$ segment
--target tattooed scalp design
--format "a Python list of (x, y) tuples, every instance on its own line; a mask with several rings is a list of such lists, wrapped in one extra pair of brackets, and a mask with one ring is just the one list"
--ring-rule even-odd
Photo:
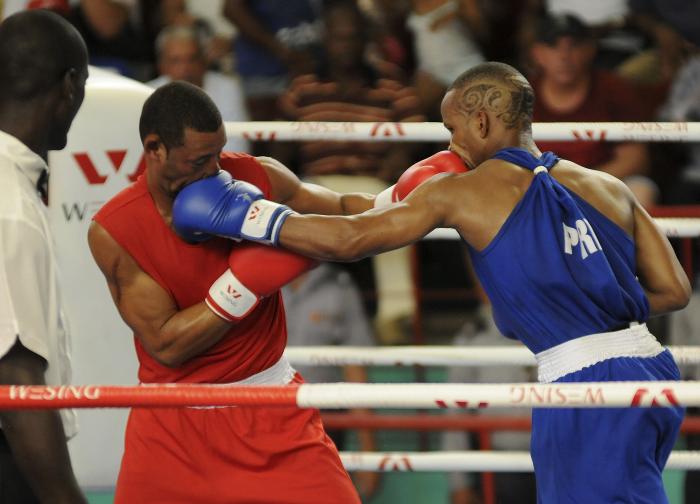
[(508, 129), (517, 128), (524, 130), (531, 130), (532, 114), (534, 103), (534, 93), (528, 81), (514, 68), (501, 63), (485, 63), (465, 72), (457, 78), (450, 88), (459, 91), (458, 107), (461, 113), (470, 115), (479, 110), (484, 109), (493, 114), (502, 121)]

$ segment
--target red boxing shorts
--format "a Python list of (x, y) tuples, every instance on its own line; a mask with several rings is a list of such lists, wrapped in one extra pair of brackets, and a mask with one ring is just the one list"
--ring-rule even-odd
[[(329, 502), (359, 504), (360, 500), (332, 442), (324, 431), (318, 410), (277, 407), (217, 407), (213, 408), (132, 409), (126, 429), (125, 449), (115, 495), (115, 504), (150, 503), (216, 504), (245, 503), (325, 504)], [(297, 374), (292, 383), (302, 383), (301, 377)]]

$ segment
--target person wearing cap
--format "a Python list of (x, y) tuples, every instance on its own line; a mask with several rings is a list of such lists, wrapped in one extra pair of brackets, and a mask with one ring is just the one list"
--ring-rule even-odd
[[(537, 99), (534, 108), (534, 122), (633, 122), (647, 120), (644, 102), (638, 89), (631, 83), (605, 70), (594, 68), (593, 63), (596, 53), (596, 42), (589, 27), (573, 14), (555, 15), (551, 14), (540, 19), (536, 28), (535, 39), (530, 52), (538, 73), (532, 81)], [(543, 151), (553, 151), (565, 158), (585, 166), (609, 173), (625, 181), (646, 208), (655, 203), (657, 190), (655, 185), (647, 176), (650, 170), (650, 160), (647, 145), (635, 142), (611, 143), (602, 138), (587, 138), (582, 141), (538, 142)]]

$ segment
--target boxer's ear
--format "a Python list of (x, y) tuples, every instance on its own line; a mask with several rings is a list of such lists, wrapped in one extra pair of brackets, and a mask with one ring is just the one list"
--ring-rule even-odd
[(478, 129), (479, 136), (482, 140), (488, 136), (490, 128), (490, 119), (488, 114), (482, 109), (477, 112), (475, 117)]
[(158, 134), (154, 133), (150, 133), (143, 140), (144, 151), (145, 157), (162, 162), (167, 158), (167, 150), (164, 145)]

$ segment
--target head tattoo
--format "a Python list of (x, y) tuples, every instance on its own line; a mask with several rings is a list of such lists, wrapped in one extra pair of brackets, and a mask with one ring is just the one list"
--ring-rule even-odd
[(502, 121), (507, 129), (516, 128), (527, 130), (531, 128), (534, 94), (532, 88), (526, 79), (514, 68), (504, 64), (491, 62), (475, 66), (458, 77), (448, 90), (457, 90), (457, 106), (460, 112), (466, 115), (470, 115), (482, 109), (493, 114)]

